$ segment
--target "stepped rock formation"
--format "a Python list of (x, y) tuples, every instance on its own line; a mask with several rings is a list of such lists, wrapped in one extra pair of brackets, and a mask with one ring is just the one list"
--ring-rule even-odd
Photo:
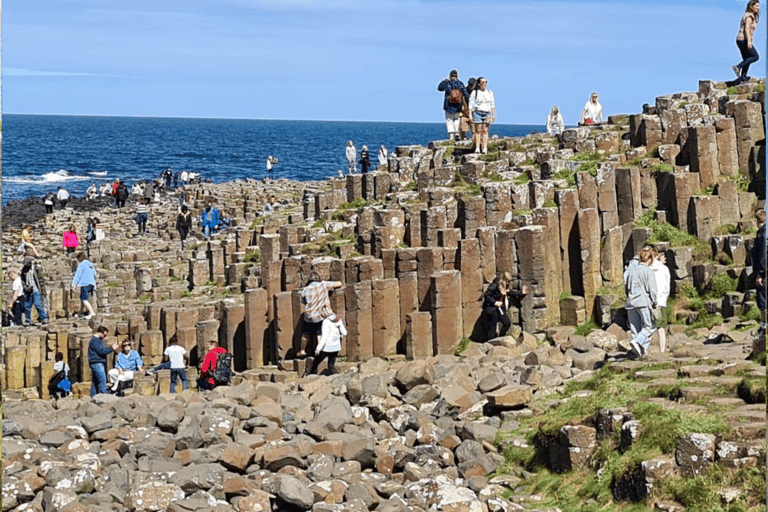
[[(384, 169), (320, 182), (248, 181), (190, 186), (193, 215), (210, 199), (233, 215), (236, 226), (205, 241), (198, 232), (182, 251), (174, 226), (176, 199), (169, 196), (150, 208), (147, 237), (134, 236), (133, 214), (80, 199), (46, 217), (33, 201), (10, 203), (3, 213), (3, 244), (15, 248), (20, 224), (34, 221), (51, 320), (47, 326), (3, 328), (3, 510), (270, 510), (398, 510), (507, 511), (536, 506), (499, 497), (506, 489), (518, 490), (518, 477), (484, 478), (505, 462), (494, 441), (516, 421), (541, 412), (532, 402), (562, 389), (569, 378), (585, 378), (606, 363), (621, 367), (626, 344), (617, 297), (624, 265), (651, 236), (651, 228), (634, 226), (642, 217), (669, 224), (711, 246), (707, 259), (687, 246), (656, 243), (669, 259), (673, 296), (690, 287), (702, 290), (714, 275), (725, 273), (738, 281), (738, 289), (706, 307), (728, 319), (722, 327), (741, 326), (736, 317), (753, 306), (750, 252), (754, 210), (765, 202), (765, 82), (742, 84), (729, 94), (723, 83), (700, 81), (698, 92), (662, 96), (637, 115), (611, 116), (605, 125), (567, 129), (559, 141), (543, 134), (493, 140), (488, 156), (473, 155), (467, 146), (438, 141), (428, 146), (398, 146)], [(90, 384), (86, 345), (96, 325), (109, 328), (108, 341), (132, 340), (148, 365), (158, 364), (171, 335), (189, 351), (193, 366), (201, 360), (206, 340), (216, 339), (234, 355), (235, 383), (210, 393), (169, 395), (169, 374), (136, 378), (129, 398), (87, 397)], [(348, 331), (339, 376), (299, 378), (309, 361), (294, 358), (300, 347), (301, 289), (312, 271), (345, 285), (330, 296), (334, 310), (343, 314)], [(765, 436), (765, 412), (735, 396), (726, 404), (736, 437), (726, 440), (694, 437), (680, 441), (678, 460), (649, 462), (646, 484), (665, 473), (697, 474), (691, 459), (736, 465), (763, 465), (757, 446)], [(765, 369), (744, 359), (761, 350), (747, 333), (729, 335), (728, 343), (705, 345), (672, 328), (670, 344), (678, 375), (700, 380), (685, 388), (689, 401), (715, 383), (705, 365), (686, 376), (682, 369), (706, 357), (748, 375)], [(95, 319), (73, 319), (80, 301), (69, 285), (77, 262), (60, 252), (60, 234), (71, 221), (82, 227), (86, 209), (96, 209), (107, 237), (90, 245), (90, 257), (99, 272)], [(478, 339), (483, 289), (500, 272), (511, 272), (515, 288), (530, 287), (519, 309), (512, 309), (513, 335), (454, 354), (464, 338)], [(550, 450), (553, 471), (583, 466), (596, 441), (593, 424), (565, 430)], [(73, 372), (73, 396), (54, 404), (44, 402), (56, 352), (63, 352)], [(615, 499), (645, 499), (636, 480), (630, 479), (614, 488)], [(571, 327), (590, 319), (607, 330), (576, 337)], [(274, 192), (284, 207), (264, 216), (259, 209)], [(622, 415), (618, 426), (631, 444), (638, 427)], [(14, 251), (5, 250), (4, 270), (16, 266)], [(712, 455), (703, 458), (692, 451), (705, 444)], [(3, 281), (3, 297), (10, 297), (10, 283)]]

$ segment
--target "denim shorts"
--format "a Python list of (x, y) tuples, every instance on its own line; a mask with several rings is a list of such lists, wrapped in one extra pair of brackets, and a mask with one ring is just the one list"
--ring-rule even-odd
[(302, 315), (302, 334), (312, 336), (312, 335), (319, 336), (322, 334), (322, 321), (318, 322), (308, 322)]
[(81, 301), (85, 301), (89, 300), (92, 294), (94, 289), (94, 285), (86, 285), (80, 287), (80, 299)]
[(492, 112), (478, 111), (477, 110), (472, 112), (472, 117), (473, 123), (480, 124), (487, 124), (490, 116)]

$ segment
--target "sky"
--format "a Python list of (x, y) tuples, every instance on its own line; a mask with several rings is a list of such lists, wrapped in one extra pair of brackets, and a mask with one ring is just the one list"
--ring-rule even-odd
[[(462, 80), (483, 75), (496, 98), (497, 122), (507, 124), (543, 124), (552, 105), (558, 104), (567, 124), (575, 124), (591, 91), (598, 91), (605, 115), (638, 112), (658, 95), (697, 90), (699, 79), (733, 80), (731, 66), (741, 60), (734, 38), (747, 0), (608, 1), (600, 2), (563, 1), (313, 0), (133, 0), (129, 2), (102, 0), (9, 0), (2, 4), (2, 113), (362, 121), (443, 122), (442, 94), (435, 88), (455, 68)], [(761, 58), (749, 75), (765, 77), (766, 22), (761, 18), (755, 37)]]

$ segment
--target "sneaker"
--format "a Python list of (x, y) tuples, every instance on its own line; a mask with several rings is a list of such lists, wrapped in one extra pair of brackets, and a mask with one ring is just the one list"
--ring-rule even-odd
[(145, 373), (146, 376), (152, 376), (154, 374), (154, 370), (152, 369), (148, 370), (146, 370)]
[(640, 346), (635, 340), (631, 340), (630, 343), (631, 346), (633, 351), (637, 356), (638, 358), (642, 357), (642, 356), (644, 352)]
[(741, 71), (739, 66), (737, 65), (733, 65), (732, 68), (732, 70), (737, 78), (739, 78), (741, 75)]
[(87, 314), (82, 318), (86, 318), (84, 319), (89, 320), (91, 319), (96, 315), (92, 314)]
[(480, 154), (480, 150), (479, 148), (475, 148), (474, 153), (476, 154)]

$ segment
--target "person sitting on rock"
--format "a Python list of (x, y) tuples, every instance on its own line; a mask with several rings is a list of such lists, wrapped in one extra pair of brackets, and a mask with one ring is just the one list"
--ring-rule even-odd
[(214, 373), (217, 366), (219, 356), (227, 352), (224, 348), (219, 346), (217, 341), (213, 340), (208, 340), (207, 345), (208, 351), (204, 358), (200, 368), (201, 372), (200, 376), (197, 380), (198, 390), (210, 390), (224, 383), (215, 380)]
[(275, 196), (271, 195), (267, 204), (265, 204), (262, 210), (266, 213), (276, 211), (281, 205), (281, 204), (277, 202)]
[(203, 233), (206, 239), (210, 238), (210, 235), (216, 233), (220, 220), (220, 214), (218, 209), (213, 206), (211, 202), (208, 202), (200, 216), (201, 226), (203, 229)]
[(134, 379), (135, 372), (143, 372), (143, 362), (141, 357), (136, 351), (132, 350), (130, 341), (127, 340), (122, 343), (122, 351), (118, 354), (115, 368), (109, 370), (108, 374), (112, 392), (122, 396), (123, 383), (128, 383)]
[(602, 107), (598, 100), (598, 95), (596, 92), (592, 92), (589, 100), (585, 105), (580, 118), (579, 125), (592, 125), (603, 121)]
[(224, 231), (232, 226), (232, 219), (229, 215), (226, 210), (222, 210), (221, 213), (219, 223), (217, 227), (218, 231)]
[(564, 127), (564, 120), (561, 114), (557, 105), (553, 106), (551, 111), (547, 118), (546, 124), (547, 134), (555, 136), (562, 134)]
[(35, 247), (31, 242), (34, 236), (33, 233), (33, 229), (31, 225), (27, 224), (22, 229), (20, 236), (20, 244), (17, 250), (22, 253), (20, 259), (30, 254), (36, 256), (34, 257), (39, 257), (39, 254)]

